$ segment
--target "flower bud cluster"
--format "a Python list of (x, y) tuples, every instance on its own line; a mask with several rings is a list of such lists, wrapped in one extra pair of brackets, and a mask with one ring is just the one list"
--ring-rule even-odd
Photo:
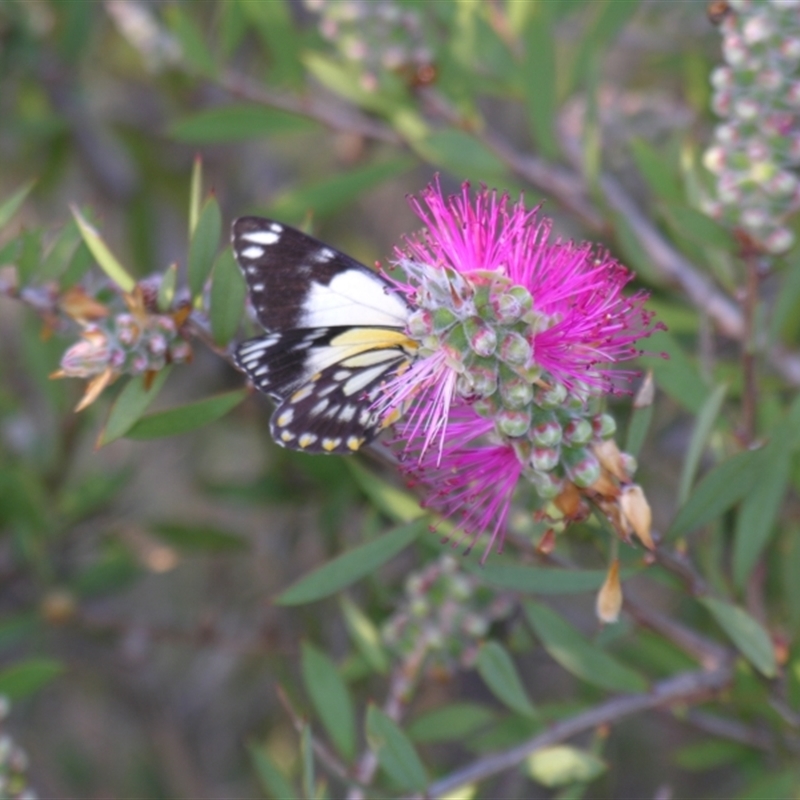
[(319, 29), (323, 37), (334, 45), (344, 60), (356, 64), (363, 69), (361, 79), (363, 87), (369, 91), (377, 91), (381, 84), (381, 78), (387, 73), (414, 73), (429, 66), (433, 55), (426, 45), (423, 21), (418, 12), (389, 0), (304, 0), (305, 7), (319, 15)]
[[(28, 756), (0, 726), (0, 800), (36, 800), (37, 795), (28, 785), (27, 773), (28, 767)], [(8, 716), (9, 708), (9, 701), (4, 697), (0, 695), (0, 722)]]
[(385, 644), (402, 658), (406, 658), (423, 647), (428, 651), (428, 668), (451, 671), (459, 667), (470, 667), (474, 663), (480, 643), (488, 633), (492, 623), (510, 616), (513, 604), (509, 598), (486, 589), (478, 579), (461, 571), (457, 560), (448, 554), (418, 572), (410, 574), (406, 581), (406, 599), (383, 627), (382, 635)]
[(707, 150), (703, 159), (705, 167), (716, 176), (716, 196), (704, 200), (704, 210), (712, 216), (743, 231), (763, 251), (773, 254), (785, 253), (794, 243), (794, 235), (786, 223), (786, 218), (800, 207), (800, 181), (793, 169), (800, 165), (800, 0), (729, 0), (730, 11), (720, 23), (724, 64), (712, 71), (711, 80), (714, 89), (712, 108), (724, 121), (715, 128), (715, 144)]
[(580, 487), (589, 487), (600, 477), (601, 467), (594, 451), (597, 445), (612, 438), (617, 428), (613, 417), (599, 412), (591, 390), (577, 382), (570, 388), (555, 380), (537, 361), (534, 345), (535, 336), (559, 321), (535, 310), (531, 293), (498, 271), (474, 272), (466, 275), (450, 268), (405, 261), (399, 264), (415, 281), (417, 310), (410, 318), (408, 330), (420, 345), (420, 357), (444, 352), (447, 366), (456, 373), (455, 395), (472, 406), (477, 415), (494, 423), (492, 439), (512, 445), (525, 475), (544, 499), (554, 498), (563, 490), (565, 478)]
[(191, 353), (189, 345), (179, 334), (173, 317), (161, 314), (151, 314), (140, 316), (130, 313), (120, 313), (105, 320), (86, 324), (83, 328), (81, 339), (67, 350), (61, 360), (61, 368), (65, 377), (88, 378), (101, 373), (110, 368), (117, 374), (137, 375), (150, 371), (159, 371), (169, 363), (181, 363), (188, 360)]

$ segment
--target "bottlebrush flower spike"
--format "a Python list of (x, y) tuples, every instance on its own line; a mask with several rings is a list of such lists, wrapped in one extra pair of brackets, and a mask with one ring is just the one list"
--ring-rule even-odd
[(459, 194), (445, 198), (437, 180), (410, 204), (426, 227), (396, 250), (396, 264), (406, 275), (394, 284), (414, 309), (407, 332), (418, 344), (418, 357), (411, 367), (388, 382), (374, 406), (380, 414), (401, 416), (395, 442), (401, 444), (406, 471), (431, 489), (426, 504), (458, 519), (461, 529), (475, 541), (485, 529), (492, 545), (501, 545), (512, 494), (520, 477), (526, 477), (543, 499), (556, 498), (569, 483), (586, 490), (600, 478), (603, 469), (594, 449), (614, 435), (614, 419), (599, 411), (603, 395), (619, 391), (619, 377), (632, 374), (613, 370), (618, 363), (641, 354), (635, 342), (664, 326), (652, 323), (652, 315), (642, 307), (648, 295), (642, 291), (627, 297), (621, 291), (634, 275), (591, 243), (550, 242), (552, 222), (508, 197), (483, 188), (473, 196), (466, 182)]

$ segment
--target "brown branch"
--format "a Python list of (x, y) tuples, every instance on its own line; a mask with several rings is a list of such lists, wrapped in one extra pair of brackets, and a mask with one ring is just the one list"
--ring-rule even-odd
[(727, 661), (714, 670), (686, 672), (656, 683), (648, 694), (620, 695), (584, 712), (556, 723), (546, 730), (520, 745), (505, 751), (482, 758), (430, 785), (424, 794), (414, 795), (411, 800), (433, 800), (444, 796), (470, 784), (487, 779), (506, 770), (514, 768), (536, 751), (555, 744), (602, 725), (612, 724), (634, 714), (675, 704), (702, 701), (722, 690), (730, 684), (733, 676), (732, 663)]

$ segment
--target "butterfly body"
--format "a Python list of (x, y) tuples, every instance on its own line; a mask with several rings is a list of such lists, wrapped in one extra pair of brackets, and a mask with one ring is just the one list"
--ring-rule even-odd
[(375, 398), (384, 382), (409, 366), (415, 355), (417, 344), (404, 333), (412, 309), (383, 277), (343, 253), (289, 226), (259, 217), (242, 217), (233, 222), (232, 245), (248, 286), (250, 301), (266, 334), (239, 344), (234, 360), (258, 388), (278, 402), (270, 423), (272, 436), (282, 446), (309, 452), (352, 453), (376, 436), (386, 424), (386, 417), (373, 409)]

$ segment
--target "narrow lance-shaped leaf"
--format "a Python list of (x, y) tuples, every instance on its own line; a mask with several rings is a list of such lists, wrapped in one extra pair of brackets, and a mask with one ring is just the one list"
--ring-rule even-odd
[(789, 484), (791, 463), (791, 454), (784, 440), (775, 440), (766, 449), (763, 469), (754, 479), (751, 490), (746, 494), (737, 515), (732, 562), (734, 580), (740, 588), (744, 587), (751, 572), (774, 530), (775, 524)]
[(139, 418), (124, 435), (132, 439), (144, 440), (181, 434), (201, 427), (217, 420), (224, 416), (241, 403), (250, 394), (246, 388), (220, 394), (182, 406), (154, 413)]
[(210, 319), (213, 338), (218, 345), (225, 346), (234, 337), (243, 317), (245, 300), (247, 292), (245, 281), (230, 249), (226, 248), (217, 260), (213, 270), (210, 300)]
[(384, 674), (388, 671), (390, 664), (389, 659), (382, 645), (379, 630), (368, 616), (353, 602), (346, 595), (342, 595), (340, 603), (346, 625), (351, 637), (364, 658), (376, 672)]
[(406, 790), (422, 791), (428, 783), (426, 771), (410, 740), (390, 717), (373, 705), (368, 707), (366, 727), (367, 737), (370, 747), (376, 754), (380, 765), (392, 779)]
[(202, 187), (203, 169), (202, 158), (199, 154), (194, 157), (190, 186), (189, 213), (189, 241), (191, 241), (197, 226), (200, 217), (201, 209)]
[(678, 505), (683, 506), (688, 498), (707, 441), (723, 403), (727, 390), (727, 384), (721, 384), (714, 389), (703, 405), (697, 417), (688, 448), (681, 475), (678, 492)]
[(667, 538), (686, 534), (706, 524), (716, 518), (737, 503), (751, 488), (756, 477), (763, 467), (764, 450), (757, 451), (744, 451), (736, 454), (719, 465), (702, 479), (678, 514), (667, 532)]
[(407, 728), (408, 735), (415, 741), (419, 743), (426, 743), (452, 741), (461, 741), (466, 737), (494, 721), (496, 717), (492, 710), (484, 706), (470, 703), (457, 703), (425, 713), (413, 720)]
[(765, 676), (769, 678), (775, 677), (777, 670), (773, 645), (768, 632), (751, 616), (739, 607), (715, 598), (706, 597), (699, 600), (709, 611), (734, 644), (748, 661)]
[(266, 749), (261, 745), (250, 743), (247, 747), (261, 787), (271, 800), (299, 800), (299, 794), (291, 785), (284, 775), (275, 765), (268, 755)]
[(61, 662), (44, 658), (30, 658), (0, 671), (0, 694), (13, 700), (27, 696), (36, 692), (54, 679), (64, 671), (64, 667)]
[(140, 376), (131, 378), (121, 392), (113, 404), (107, 421), (98, 439), (97, 447), (105, 445), (125, 435), (144, 413), (160, 391), (169, 373), (168, 367), (155, 375), (154, 379), (148, 385), (147, 376)]
[(304, 641), (302, 648), (301, 666), (305, 688), (325, 729), (342, 756), (349, 762), (355, 756), (356, 744), (355, 715), (350, 694), (335, 664), (319, 649)]
[(179, 119), (170, 126), (169, 133), (174, 139), (191, 144), (202, 144), (263, 139), (270, 136), (301, 133), (315, 129), (314, 122), (302, 116), (278, 109), (252, 105), (234, 104), (211, 108)]
[(220, 242), (222, 224), (220, 211), (216, 198), (212, 195), (206, 202), (201, 212), (198, 222), (191, 239), (188, 258), (187, 273), (189, 287), (193, 298), (197, 297), (202, 291), (212, 268)]
[(105, 271), (109, 278), (113, 281), (125, 292), (132, 292), (136, 284), (134, 279), (130, 276), (105, 243), (95, 228), (86, 220), (78, 209), (72, 206), (72, 212), (84, 241), (100, 267)]
[(572, 594), (598, 590), (604, 583), (606, 576), (606, 570), (571, 570), (559, 568), (534, 567), (511, 563), (510, 559), (493, 556), (483, 566), (467, 561), (463, 562), (465, 569), (479, 576), (481, 580), (496, 587), (533, 594)]
[(533, 602), (525, 602), (524, 609), (527, 617), (546, 650), (563, 668), (589, 683), (611, 691), (639, 692), (647, 690), (647, 683), (641, 675), (591, 643), (578, 631), (550, 608)]
[(482, 678), (494, 695), (510, 709), (524, 716), (533, 718), (538, 715), (527, 694), (511, 657), (505, 649), (498, 642), (490, 641), (481, 646), (478, 656), (477, 667)]
[(2, 229), (13, 217), (21, 207), (23, 203), (35, 184), (35, 180), (32, 180), (25, 183), (10, 196), (0, 204), (0, 229)]
[(302, 728), (300, 739), (300, 750), (302, 761), (302, 782), (304, 797), (310, 800), (316, 797), (314, 789), (316, 781), (315, 776), (314, 752), (313, 748), (312, 733), (310, 725), (306, 724)]
[(546, 158), (558, 160), (559, 148), (555, 133), (556, 111), (556, 77), (555, 38), (551, 11), (553, 4), (544, 0), (529, 0), (533, 9), (529, 11), (524, 34), (525, 48), (524, 73), (532, 79), (526, 80), (528, 115), (536, 144)]
[(418, 520), (409, 524), (401, 526), (375, 540), (359, 546), (346, 552), (299, 580), (280, 595), (276, 602), (282, 605), (296, 605), (311, 602), (331, 595), (373, 572), (410, 544), (428, 528), (428, 520)]

